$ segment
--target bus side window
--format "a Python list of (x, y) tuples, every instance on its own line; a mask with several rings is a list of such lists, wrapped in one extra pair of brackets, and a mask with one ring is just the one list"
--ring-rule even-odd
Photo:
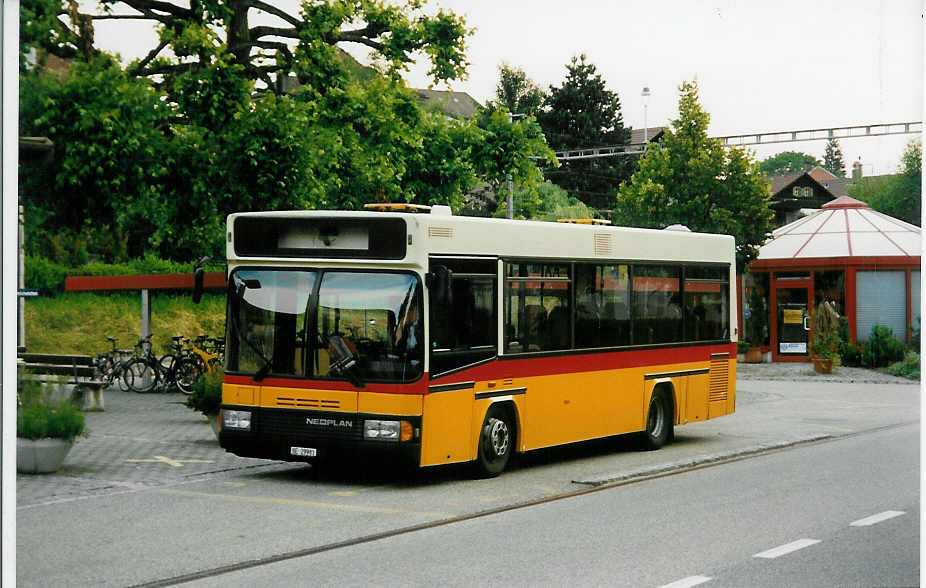
[(430, 291), (430, 372), (432, 377), (496, 356), (497, 351), (496, 274), (497, 261), (492, 260), (436, 259), (431, 261), (432, 270), (436, 265), (443, 265), (449, 268), (453, 275), (451, 283), (452, 303), (448, 305), (437, 300), (434, 291)]

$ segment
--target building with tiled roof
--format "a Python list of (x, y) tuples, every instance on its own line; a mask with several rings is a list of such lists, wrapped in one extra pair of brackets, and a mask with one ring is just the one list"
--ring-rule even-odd
[(465, 120), (473, 117), (481, 106), (477, 101), (468, 94), (464, 92), (442, 91), (427, 89), (414, 89), (422, 106), (436, 108), (452, 118)]

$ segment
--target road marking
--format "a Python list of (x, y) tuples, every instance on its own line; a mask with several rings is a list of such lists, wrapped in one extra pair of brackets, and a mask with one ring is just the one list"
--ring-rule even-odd
[(380, 485), (382, 486), (365, 487), (354, 490), (332, 491), (327, 493), (332, 496), (343, 497), (348, 497), (356, 495), (360, 493), (375, 490), (381, 489), (387, 487), (384, 485)]
[(754, 555), (753, 557), (759, 558), (772, 559), (785, 555), (821, 542), (820, 540), (810, 539), (802, 539), (783, 545), (782, 545)]
[(897, 511), (889, 510), (850, 523), (850, 526), (854, 526), (858, 527), (863, 526), (870, 526), (905, 514), (905, 511)]
[(659, 588), (690, 588), (702, 584), (711, 580), (711, 577), (697, 575), (695, 576), (690, 576), (662, 586)]
[(390, 508), (343, 504), (297, 499), (278, 498), (254, 496), (242, 496), (218, 493), (200, 492), (168, 488), (158, 489), (159, 492), (189, 496), (202, 497), (240, 502), (245, 502), (302, 506), (313, 508), (386, 514), (414, 515), (442, 519), (453, 518), (452, 514), (437, 512), (424, 512)]
[(154, 459), (126, 459), (125, 462), (140, 463), (164, 463), (173, 467), (183, 467), (184, 464), (189, 463), (213, 463), (213, 460), (183, 459), (184, 460), (174, 459), (163, 456), (154, 456)]

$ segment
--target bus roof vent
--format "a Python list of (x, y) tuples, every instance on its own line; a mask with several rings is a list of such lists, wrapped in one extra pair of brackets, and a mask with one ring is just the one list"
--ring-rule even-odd
[(604, 219), (584, 218), (561, 218), (556, 221), (562, 223), (580, 224), (595, 225), (609, 225), (612, 223), (609, 221)]
[(443, 205), (432, 205), (430, 212), (431, 215), (440, 216), (452, 216), (452, 210), (449, 206)]
[(669, 231), (684, 232), (692, 232), (687, 226), (680, 224), (674, 224), (664, 228), (663, 230)]
[(612, 241), (610, 233), (599, 232), (594, 234), (594, 254), (600, 256), (610, 256), (612, 252)]
[(428, 236), (431, 238), (440, 238), (449, 239), (453, 237), (453, 229), (450, 227), (432, 226), (428, 226)]
[(383, 212), (395, 212), (418, 213), (429, 213), (432, 207), (424, 205), (420, 205), (407, 203), (369, 203), (364, 205), (364, 210)]

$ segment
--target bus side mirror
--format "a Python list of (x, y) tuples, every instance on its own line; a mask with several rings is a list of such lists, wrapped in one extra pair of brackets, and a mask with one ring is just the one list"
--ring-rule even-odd
[(212, 259), (206, 255), (196, 262), (194, 267), (192, 300), (194, 304), (198, 304), (200, 302), (204, 288), (204, 274), (205, 272), (203, 266)]
[(433, 271), (426, 274), (426, 285), (432, 293), (432, 298), (440, 304), (445, 305), (452, 304), (452, 286), (453, 273), (448, 267), (441, 265), (437, 265)]

